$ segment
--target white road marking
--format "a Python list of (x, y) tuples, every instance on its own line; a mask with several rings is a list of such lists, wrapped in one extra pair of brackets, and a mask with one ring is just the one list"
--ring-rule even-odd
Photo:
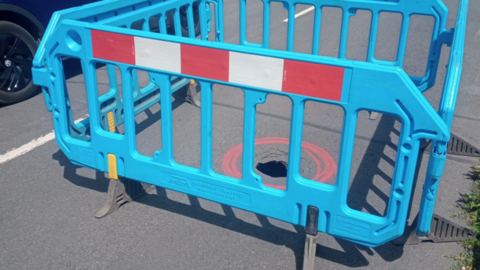
[[(310, 7), (300, 12), (295, 15), (295, 18), (297, 18), (306, 14), (311, 11), (315, 9), (315, 7), (313, 6)], [(283, 19), (283, 22), (288, 22), (288, 18), (287, 17), (284, 21)]]
[(37, 147), (42, 145), (54, 139), (55, 135), (53, 131), (46, 135), (33, 140), (30, 142), (18, 148), (15, 148), (4, 154), (0, 156), (0, 164), (2, 164), (15, 158), (25, 154), (29, 152)]
[[(51, 132), (38, 138), (34, 139), (28, 143), (18, 148), (15, 148), (2, 155), (0, 155), (0, 164), (2, 164), (6, 162), (16, 158), (27, 153), (40, 146), (43, 145), (52, 140), (55, 139), (55, 135), (54, 131)], [(85, 118), (81, 118), (75, 121), (75, 123), (77, 123), (85, 119), (86, 117)]]

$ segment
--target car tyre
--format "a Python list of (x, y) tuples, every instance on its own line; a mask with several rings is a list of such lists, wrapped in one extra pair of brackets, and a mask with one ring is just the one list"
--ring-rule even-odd
[(33, 82), (31, 69), (33, 58), (38, 47), (38, 43), (30, 33), (19, 25), (6, 21), (0, 21), (0, 103), (7, 104), (15, 103), (26, 99), (33, 95), (38, 88)]

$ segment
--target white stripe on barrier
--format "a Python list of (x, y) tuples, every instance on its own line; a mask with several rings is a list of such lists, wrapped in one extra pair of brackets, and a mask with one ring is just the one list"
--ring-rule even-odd
[(256, 87), (280, 91), (282, 90), (282, 84), (284, 61), (283, 59), (234, 52), (230, 52), (229, 57), (229, 82), (241, 84)]
[(181, 51), (179, 43), (175, 43), (157, 40), (138, 37), (134, 37), (135, 57), (136, 65), (151, 68), (177, 73), (181, 73)]

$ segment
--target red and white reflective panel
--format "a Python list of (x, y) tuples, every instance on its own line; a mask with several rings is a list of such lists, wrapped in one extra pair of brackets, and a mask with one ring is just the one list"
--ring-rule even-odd
[(117, 62), (165, 71), (243, 85), (307, 96), (336, 101), (341, 101), (345, 68), (339, 67), (278, 58), (262, 56), (204, 47), (157, 40), (101, 31), (91, 30), (92, 48), (94, 58)]

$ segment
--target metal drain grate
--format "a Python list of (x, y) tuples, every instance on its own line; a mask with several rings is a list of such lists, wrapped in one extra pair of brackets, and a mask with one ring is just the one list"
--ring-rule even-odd
[(463, 139), (456, 135), (452, 133), (451, 138), (448, 144), (448, 148), (447, 153), (449, 154), (456, 155), (469, 156), (476, 157), (480, 157), (480, 150), (467, 142)]
[(472, 230), (468, 228), (460, 226), (444, 218), (434, 214), (431, 225), (430, 234), (427, 239), (436, 243), (449, 242), (456, 242), (467, 239), (471, 238), (475, 238), (477, 234)]
[[(463, 156), (480, 157), (480, 149), (474, 146), (469, 143), (464, 139), (453, 133), (451, 133), (451, 137), (449, 142), (447, 146), (447, 154), (454, 155)], [(430, 151), (431, 149), (432, 144), (430, 140), (425, 141), (420, 147), (424, 151)]]

